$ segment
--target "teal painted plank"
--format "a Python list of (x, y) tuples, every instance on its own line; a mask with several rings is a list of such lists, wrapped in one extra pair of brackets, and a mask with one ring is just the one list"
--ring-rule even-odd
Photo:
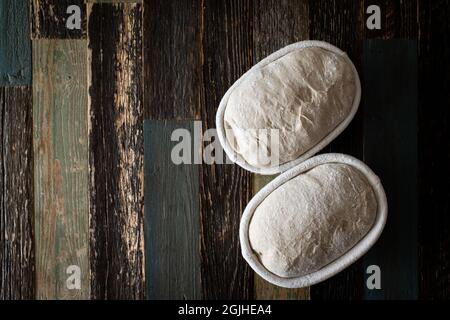
[(363, 51), (364, 99), (363, 105), (364, 113), (364, 160), (380, 178), (387, 194), (389, 209), (387, 224), (380, 239), (364, 258), (365, 269), (370, 265), (379, 265), (381, 272), (381, 290), (367, 289), (364, 296), (368, 299), (416, 299), (418, 295), (418, 221), (417, 138), (417, 112), (418, 108), (417, 91), (417, 40), (369, 40), (364, 42)]
[(7, 86), (27, 85), (31, 84), (31, 44), (29, 30), (29, 2), (26, 0), (0, 0), (0, 85)]
[(200, 221), (199, 200), (199, 178), (198, 165), (190, 164), (183, 164), (175, 165), (171, 159), (172, 148), (180, 142), (171, 140), (172, 132), (177, 129), (182, 129), (193, 137), (194, 126), (192, 121), (166, 121), (150, 120), (144, 122), (144, 155), (145, 163), (144, 167), (145, 175), (144, 183), (145, 203), (145, 250), (147, 293), (148, 299), (199, 299), (201, 294), (200, 273), (200, 254), (199, 225)]

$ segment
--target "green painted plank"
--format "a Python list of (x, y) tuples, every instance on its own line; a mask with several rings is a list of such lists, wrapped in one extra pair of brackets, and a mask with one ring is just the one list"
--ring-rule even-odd
[[(35, 209), (36, 261), (36, 294), (38, 299), (85, 299), (89, 297), (90, 287), (89, 283), (88, 242), (89, 229), (88, 212), (88, 174), (87, 89), (87, 48), (86, 41), (78, 40), (34, 40), (33, 45), (33, 104)], [(69, 290), (65, 283), (68, 277), (67, 268), (72, 265), (79, 266), (81, 273), (81, 288)]]
[(416, 299), (418, 295), (418, 240), (417, 236), (418, 228), (417, 221), (418, 217), (417, 136), (417, 114), (418, 110), (417, 89), (417, 40), (366, 40), (363, 47), (364, 97), (364, 161), (380, 178), (387, 194), (389, 209), (387, 224), (379, 240), (364, 258), (364, 266), (377, 265), (381, 268), (381, 289), (365, 290), (365, 298), (370, 299)]
[(1, 0), (0, 5), (0, 86), (7, 86), (27, 85), (31, 84), (31, 43), (29, 33), (29, 13), (28, 0)]
[(199, 214), (199, 178), (198, 165), (192, 164), (176, 164), (172, 161), (171, 156), (173, 147), (179, 144), (178, 140), (172, 142), (171, 135), (176, 130), (183, 131), (186, 135), (182, 141), (189, 143), (189, 152), (193, 151), (194, 121), (168, 121), (146, 120), (144, 124), (145, 158), (145, 231), (147, 298), (152, 299), (201, 299), (200, 269)]
[(0, 300), (23, 299), (33, 299), (35, 286), (34, 257), (33, 212), (33, 171), (32, 114), (32, 95), (30, 87), (2, 87), (0, 91)]

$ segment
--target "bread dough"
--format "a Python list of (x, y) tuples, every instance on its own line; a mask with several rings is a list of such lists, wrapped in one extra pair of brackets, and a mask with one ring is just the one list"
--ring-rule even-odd
[(278, 129), (279, 136), (278, 151), (279, 155), (278, 160), (279, 165), (296, 159), (313, 147), (331, 132), (348, 116), (351, 111), (356, 93), (355, 74), (352, 66), (347, 57), (319, 47), (308, 47), (294, 50), (261, 68), (250, 71), (248, 75), (230, 94), (224, 113), (224, 124), (227, 140), (232, 150), (242, 157), (246, 162), (258, 168), (265, 168), (273, 166), (273, 162), (268, 162), (268, 155), (272, 155), (272, 146), (266, 142), (271, 139), (260, 139), (266, 133), (259, 129)]
[(286, 278), (302, 276), (317, 271), (347, 252), (366, 235), (374, 223), (377, 213), (377, 202), (371, 186), (364, 175), (358, 170), (350, 165), (339, 163), (325, 163), (317, 166), (306, 172), (299, 175), (284, 183), (268, 195), (259, 205), (254, 212), (249, 225), (249, 240), (252, 248), (265, 268), (276, 275)]

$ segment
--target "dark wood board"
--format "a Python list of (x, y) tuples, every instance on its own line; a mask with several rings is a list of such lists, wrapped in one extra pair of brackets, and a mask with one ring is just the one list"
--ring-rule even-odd
[(90, 113), (89, 117), (90, 197), (90, 225), (91, 298), (96, 299), (141, 299), (145, 297), (143, 223), (144, 219), (143, 178), (144, 174), (143, 157), (144, 146), (143, 135), (142, 68), (142, 19), (143, 9), (141, 4), (88, 4), (88, 34), (90, 54)]
[(31, 85), (31, 43), (29, 33), (29, 13), (28, 0), (1, 0), (0, 5), (0, 86), (10, 86)]
[(420, 273), (419, 284), (420, 291), (419, 296), (422, 299), (449, 299), (450, 295), (450, 187), (448, 178), (450, 174), (450, 61), (450, 6), (448, 1), (424, 1), (419, 1), (419, 105), (418, 127), (419, 145), (419, 262)]
[[(264, 0), (256, 0), (254, 3), (254, 35), (253, 39), (254, 47), (254, 63), (258, 62), (268, 55), (289, 44), (300, 41), (305, 40), (309, 38), (309, 19), (308, 1), (289, 0), (285, 1), (272, 0), (268, 1)], [(309, 288), (295, 289), (288, 289), (274, 286), (255, 274), (255, 299), (309, 299)], [(253, 193), (255, 194), (267, 183), (274, 177), (271, 177), (253, 174)]]
[[(408, 0), (404, 1), (398, 0), (362, 0), (363, 6), (364, 28), (365, 38), (393, 39), (394, 38), (408, 38), (415, 39), (417, 38), (418, 24), (417, 14), (418, 4), (418, 0)], [(380, 8), (381, 14), (381, 29), (369, 30), (366, 26), (366, 20), (369, 16), (366, 11), (369, 5), (376, 5)]]
[[(362, 9), (361, 2), (350, 0), (336, 0), (332, 1), (326, 0), (321, 0), (317, 1), (310, 1), (309, 6), (309, 31), (311, 39), (327, 41), (345, 51), (353, 62), (361, 76), (361, 59), (362, 49), (361, 44), (364, 23), (361, 16)], [(311, 300), (322, 299), (361, 299), (364, 292), (364, 278), (362, 264), (361, 260), (359, 260), (337, 275), (319, 284), (315, 285), (310, 288), (311, 296)], [(321, 152), (336, 152), (345, 153), (361, 159), (363, 150), (363, 118), (364, 110), (361, 106), (352, 122), (341, 135), (337, 138)]]
[(363, 59), (365, 96), (364, 103), (364, 161), (380, 178), (387, 196), (389, 209), (386, 226), (379, 240), (364, 258), (364, 266), (377, 265), (381, 270), (381, 290), (365, 290), (365, 299), (418, 299), (417, 223), (418, 211), (417, 200), (418, 196), (417, 163), (417, 40), (368, 40), (364, 42)]
[[(86, 5), (84, 0), (31, 0), (32, 26), (32, 39), (82, 39), (86, 38)], [(72, 5), (77, 5), (80, 9), (81, 29), (68, 29), (66, 26), (67, 20), (72, 14), (72, 10), (67, 14), (67, 8)]]
[[(189, 300), (201, 298), (200, 268), (199, 193), (199, 165), (191, 163), (181, 164), (175, 164), (171, 158), (173, 152), (177, 155), (190, 155), (192, 162), (193, 158), (194, 134), (194, 121), (183, 121), (149, 120), (144, 122), (145, 158), (145, 234), (147, 299), (174, 299)], [(187, 152), (172, 148), (182, 146), (190, 146)], [(177, 135), (172, 138), (172, 134), (183, 134), (181, 137)]]
[[(240, 217), (251, 196), (251, 174), (235, 165), (225, 164), (205, 165), (201, 165), (200, 178), (201, 241), (202, 285), (203, 299), (246, 299), (253, 298), (254, 285), (253, 280), (253, 272), (244, 260), (241, 254), (239, 242), (239, 225)], [(204, 101), (201, 105), (201, 116), (204, 130), (215, 127), (215, 117), (217, 108), (223, 95), (233, 82), (253, 65), (253, 12), (252, 1), (235, 1), (204, 1), (203, 58)]]
[(168, 2), (163, 0), (145, 0), (144, 25), (145, 97), (145, 119), (199, 119), (201, 102), (203, 98), (202, 91), (202, 55), (203, 9), (201, 0), (189, 1), (177, 0)]
[(0, 89), (0, 230), (0, 300), (33, 299), (35, 291), (35, 275), (33, 217), (33, 173), (32, 114), (32, 96), (30, 87), (7, 87)]

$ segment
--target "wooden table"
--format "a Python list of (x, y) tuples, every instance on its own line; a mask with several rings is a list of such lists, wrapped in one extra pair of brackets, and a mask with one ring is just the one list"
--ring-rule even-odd
[[(450, 297), (450, 192), (449, 85), (450, 7), (446, 1), (406, 0), (400, 1), (312, 0), (157, 1), (3, 0), (0, 4), (0, 272), (0, 299), (74, 299), (81, 298), (104, 299), (232, 299), (441, 299)], [(253, 194), (269, 180), (228, 164), (175, 165), (167, 159), (172, 149), (169, 137), (177, 127), (195, 133), (195, 120), (204, 130), (215, 127), (215, 115), (220, 99), (230, 85), (254, 64), (282, 46), (305, 39), (325, 40), (345, 50), (358, 68), (363, 86), (363, 98), (358, 113), (348, 129), (322, 152), (343, 152), (364, 160), (380, 176), (387, 192), (390, 207), (387, 227), (378, 243), (366, 256), (333, 278), (309, 288), (289, 290), (275, 287), (257, 277), (240, 255), (238, 232), (240, 215)], [(381, 8), (381, 30), (367, 30), (367, 6), (375, 4)], [(68, 30), (65, 26), (68, 4), (80, 7), (81, 29)], [(381, 268), (382, 289), (367, 289), (367, 267), (374, 264)], [(80, 289), (75, 282), (66, 283), (71, 276), (79, 277)]]

